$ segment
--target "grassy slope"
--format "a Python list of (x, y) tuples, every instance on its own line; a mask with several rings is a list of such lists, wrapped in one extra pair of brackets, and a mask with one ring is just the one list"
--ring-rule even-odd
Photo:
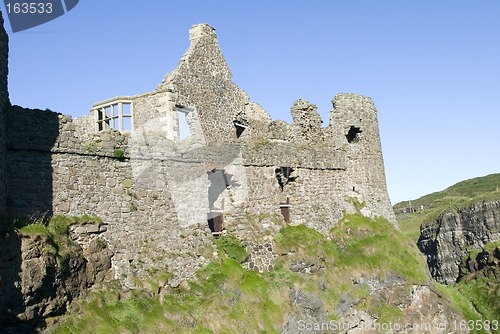
[[(415, 213), (402, 214), (402, 210), (406, 207), (408, 212), (409, 201), (399, 202), (394, 207), (402, 232), (412, 240), (417, 241), (420, 233), (420, 225), (424, 222), (435, 220), (441, 214), (454, 208), (466, 206), (476, 201), (485, 200), (500, 200), (500, 174), (493, 174), (485, 176), (463, 181), (456, 184), (440, 192), (432, 193), (410, 202), (412, 207), (419, 210)], [(420, 206), (424, 206), (424, 210), (420, 211)]]
[[(127, 294), (111, 288), (91, 293), (85, 300), (75, 303), (71, 312), (65, 316), (56, 333), (233, 333), (245, 331), (249, 333), (277, 333), (292, 309), (290, 302), (290, 291), (298, 289), (321, 299), (330, 319), (336, 319), (335, 308), (343, 293), (348, 293), (365, 301), (358, 304), (358, 308), (368, 310), (379, 317), (379, 321), (396, 321), (401, 314), (399, 308), (371, 299), (367, 285), (352, 283), (351, 277), (359, 276), (384, 278), (390, 272), (406, 279), (408, 284), (424, 284), (427, 279), (423, 260), (416, 249), (384, 219), (371, 220), (358, 214), (345, 216), (331, 232), (329, 240), (316, 231), (304, 226), (287, 226), (274, 236), (278, 254), (289, 254), (278, 257), (274, 270), (263, 274), (243, 269), (239, 261), (243, 259), (242, 250), (233, 238), (218, 240), (220, 260), (212, 263), (200, 270), (193, 281), (176, 289), (171, 289), (161, 296), (148, 294), (138, 291)], [(292, 259), (309, 260), (320, 264), (325, 268), (312, 274), (303, 274), (290, 271), (288, 265)]]
[[(416, 213), (406, 214), (401, 213), (404, 208), (409, 206), (407, 201), (399, 203), (394, 206), (402, 232), (416, 244), (420, 233), (420, 224), (434, 220), (442, 213), (466, 206), (476, 201), (483, 201), (500, 200), (500, 174), (492, 174), (487, 176), (470, 179), (458, 183), (440, 192), (433, 193), (411, 201), (413, 207), (418, 209), (422, 205), (425, 209)], [(484, 321), (489, 320), (495, 320), (500, 321), (500, 284), (493, 278), (481, 278), (476, 280), (464, 281), (454, 285), (446, 286), (435, 284), (435, 289), (448, 296), (463, 313), (467, 319)]]

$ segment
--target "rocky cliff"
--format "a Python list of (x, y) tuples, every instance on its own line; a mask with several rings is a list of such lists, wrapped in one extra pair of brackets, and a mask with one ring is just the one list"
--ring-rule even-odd
[(22, 332), (31, 333), (34, 328), (44, 328), (50, 318), (64, 313), (70, 302), (96, 283), (103, 281), (111, 265), (111, 254), (104, 241), (97, 237), (104, 229), (102, 225), (91, 223), (71, 225), (67, 234), (60, 236), (47, 232), (42, 224), (35, 224), (14, 232), (3, 234), (0, 243), (0, 325), (4, 333), (18, 333)]
[(470, 272), (483, 270), (487, 273), (498, 273), (500, 253), (499, 247), (487, 247), (500, 240), (500, 201), (487, 202), (481, 201), (464, 208), (459, 209), (443, 214), (435, 221), (421, 225), (421, 233), (418, 243), (418, 247), (427, 256), (427, 263), (431, 274), (438, 282), (446, 284), (454, 283)]

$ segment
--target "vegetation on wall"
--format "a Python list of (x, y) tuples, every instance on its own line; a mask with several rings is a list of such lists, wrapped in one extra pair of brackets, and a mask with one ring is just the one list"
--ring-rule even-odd
[(1, 224), (3, 231), (3, 236), (7, 236), (12, 233), (22, 236), (40, 236), (46, 239), (47, 246), (44, 250), (55, 255), (59, 263), (68, 256), (75, 246), (69, 237), (68, 233), (68, 229), (70, 225), (86, 223), (102, 223), (100, 217), (84, 215), (79, 217), (73, 216), (67, 216), (57, 215), (50, 218), (37, 218), (37, 219), (22, 217), (12, 218), (2, 217)]
[(120, 160), (124, 160), (125, 156), (125, 154), (123, 150), (118, 148), (116, 149), (114, 149), (113, 153), (115, 158), (119, 159)]

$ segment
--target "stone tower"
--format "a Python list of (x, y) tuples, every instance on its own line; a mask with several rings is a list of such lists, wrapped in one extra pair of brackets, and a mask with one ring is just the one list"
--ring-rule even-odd
[(365, 202), (367, 211), (373, 211), (372, 206), (377, 202), (377, 214), (396, 221), (387, 192), (383, 158), (378, 125), (377, 111), (371, 98), (354, 94), (338, 94), (332, 101), (333, 108), (330, 114), (330, 124), (336, 145), (344, 148), (346, 153), (346, 172), (344, 178), (347, 193)]

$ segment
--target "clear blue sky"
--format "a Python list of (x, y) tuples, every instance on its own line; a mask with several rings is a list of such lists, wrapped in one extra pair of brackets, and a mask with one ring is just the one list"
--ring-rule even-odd
[(131, 95), (151, 91), (160, 83), (165, 74), (175, 68), (189, 44), (188, 30), (195, 23), (208, 23), (216, 28), (221, 48), (233, 73), (233, 80), (276, 119), (291, 120), (289, 109), (295, 99), (304, 98), (316, 104), (326, 123), (333, 96), (341, 91), (371, 96), (377, 105), (389, 193), (394, 203), (440, 190), (460, 180), (500, 171), (500, 0), (408, 1), (360, 1), (284, 1), (178, 1), (82, 0), (74, 9), (56, 20), (35, 28), (14, 34), (6, 24), (10, 39), (9, 89), (12, 103), (28, 107), (47, 108), (77, 117), (88, 113), (93, 103), (116, 95)]

